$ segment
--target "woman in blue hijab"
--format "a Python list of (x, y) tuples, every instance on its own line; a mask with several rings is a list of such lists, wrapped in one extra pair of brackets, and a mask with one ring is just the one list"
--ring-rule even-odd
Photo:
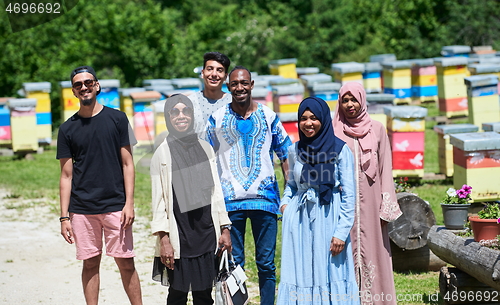
[(301, 102), (298, 112), (299, 141), (291, 147), (289, 157), (290, 171), (280, 208), (283, 214), (281, 277), (278, 294), (277, 304), (359, 304), (358, 289), (356, 282), (349, 233), (354, 221), (354, 206), (356, 193), (354, 177), (353, 156), (348, 146), (334, 135), (330, 110), (326, 102), (319, 98), (309, 97)]

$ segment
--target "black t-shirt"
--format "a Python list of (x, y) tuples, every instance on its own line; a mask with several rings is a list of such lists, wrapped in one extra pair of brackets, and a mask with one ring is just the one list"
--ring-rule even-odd
[(124, 181), (120, 148), (129, 145), (135, 145), (136, 141), (126, 116), (123, 112), (104, 106), (101, 112), (91, 118), (83, 118), (75, 114), (60, 126), (57, 147), (57, 159), (66, 158), (72, 158), (73, 166), (72, 185), (69, 212), (81, 214), (100, 214), (119, 211), (123, 209), (125, 202), (125, 196)]

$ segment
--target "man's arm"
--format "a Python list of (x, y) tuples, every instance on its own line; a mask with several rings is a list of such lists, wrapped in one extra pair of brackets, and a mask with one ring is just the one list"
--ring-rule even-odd
[[(71, 158), (61, 158), (60, 161), (61, 172), (60, 179), (60, 217), (69, 217), (69, 206), (71, 191), (73, 164)], [(61, 234), (67, 242), (71, 244), (74, 242), (73, 237), (73, 233), (71, 224), (69, 220), (65, 220), (61, 222)]]
[(135, 218), (134, 205), (134, 198), (135, 176), (135, 172), (132, 153), (130, 144), (127, 146), (121, 147), (120, 151), (122, 160), (122, 164), (124, 179), (124, 184), (126, 200), (125, 205), (122, 211), (121, 222), (124, 230), (133, 224)]

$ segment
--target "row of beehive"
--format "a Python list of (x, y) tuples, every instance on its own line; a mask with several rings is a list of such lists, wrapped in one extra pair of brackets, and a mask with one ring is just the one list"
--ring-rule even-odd
[[(342, 84), (349, 81), (355, 81), (363, 84), (368, 93), (381, 92), (395, 94), (395, 104), (408, 104), (412, 101), (422, 102), (429, 101), (439, 102), (439, 111), (448, 117), (464, 116), (468, 115), (468, 109), (466, 87), (464, 83), (464, 78), (470, 75), (483, 74), (493, 74), (500, 75), (500, 57), (484, 57), (467, 58), (462, 56), (427, 59), (402, 60), (397, 61), (394, 55), (388, 54), (384, 54), (369, 58), (374, 62), (364, 63), (351, 62), (332, 64), (331, 68), (333, 72), (335, 81)], [(294, 70), (296, 59), (275, 60), (270, 64), (271, 72), (289, 78), (296, 78), (298, 73)], [(443, 54), (462, 54), (453, 52), (461, 52), (452, 48)], [(473, 63), (467, 68), (468, 63)]]

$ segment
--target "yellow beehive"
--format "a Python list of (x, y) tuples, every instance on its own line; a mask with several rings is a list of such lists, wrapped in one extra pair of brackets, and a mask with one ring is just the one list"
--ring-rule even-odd
[(51, 102), (50, 98), (51, 82), (35, 82), (33, 83), (23, 83), (23, 88), (27, 98), (31, 99), (32, 98), (37, 100), (36, 111), (37, 115), (41, 115), (43, 117), (42, 121), (37, 119), (36, 132), (38, 139), (39, 143), (50, 144), (52, 137), (52, 130), (51, 125), (52, 121), (51, 116)]
[(273, 60), (269, 62), (269, 67), (271, 76), (272, 75), (280, 75), (284, 77), (285, 78), (293, 78), (297, 79), (298, 77), (296, 69), (297, 58), (290, 58), (288, 59), (283, 59)]
[(453, 146), (454, 162), (454, 187), (458, 189), (464, 184), (472, 186), (471, 198), (475, 201), (483, 201), (496, 200), (500, 199), (500, 183), (497, 181), (500, 176), (500, 163), (496, 161), (496, 157), (500, 152), (500, 134), (495, 132), (477, 132), (473, 133), (450, 134), (450, 142)]
[(61, 90), (61, 109), (63, 112), (67, 110), (72, 111), (78, 111), (80, 106), (79, 101), (74, 95), (72, 91), (71, 82), (69, 81), (63, 81), (59, 83)]
[(32, 98), (37, 100), (36, 112), (39, 113), (46, 113), (51, 111), (51, 106), (50, 97), (49, 93), (37, 91), (38, 92), (29, 92), (26, 94), (26, 98)]
[(25, 151), (33, 152), (38, 150), (38, 139), (36, 131), (37, 127), (36, 114), (35, 110), (36, 108), (37, 100), (25, 98), (26, 99), (9, 99), (8, 104), (10, 109), (11, 119), (11, 125), (12, 147), (14, 153)]
[(333, 72), (335, 81), (343, 84), (346, 82), (356, 81), (363, 85), (363, 77), (362, 73), (363, 73), (365, 68), (363, 64), (355, 62), (346, 62), (342, 63), (336, 63), (331, 65), (331, 69)]
[(476, 75), (465, 78), (465, 83), (467, 86), (468, 106), (469, 112), (469, 122), (481, 128), (482, 124), (484, 123), (500, 121), (500, 106), (498, 98), (498, 77), (495, 75)]

